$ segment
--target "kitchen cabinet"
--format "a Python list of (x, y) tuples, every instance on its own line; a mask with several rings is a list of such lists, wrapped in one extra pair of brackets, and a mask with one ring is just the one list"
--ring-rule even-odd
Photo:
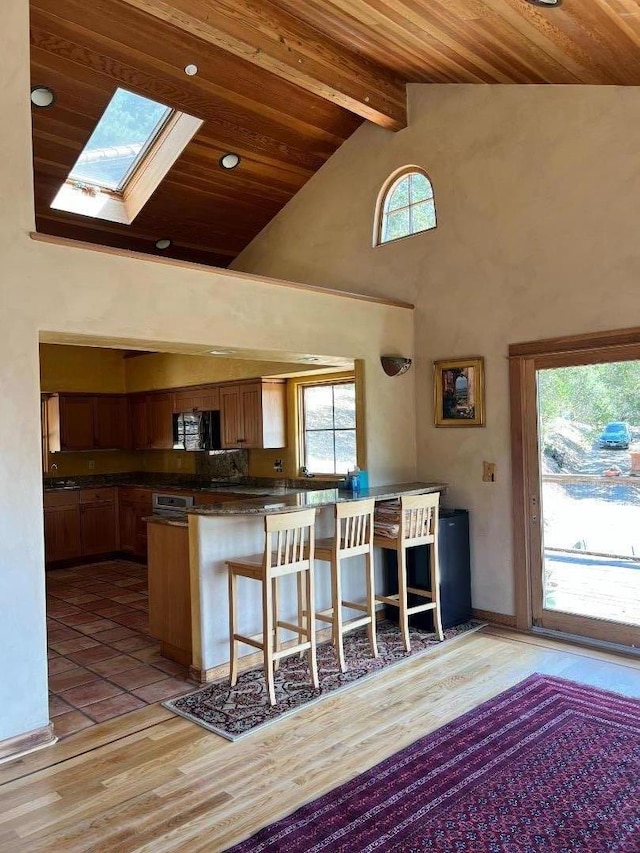
[(116, 516), (116, 509), (117, 505), (116, 492), (115, 488), (100, 488), (80, 490), (80, 527), (81, 555), (87, 557), (115, 552), (118, 548), (118, 528)]
[(188, 527), (153, 522), (148, 525), (149, 548), (148, 557), (149, 600), (149, 633), (160, 640), (160, 653), (185, 665), (192, 664), (192, 634), (189, 544)]
[(50, 452), (99, 450), (108, 449), (125, 449), (128, 445), (128, 423), (127, 400), (125, 395), (54, 394), (46, 399), (46, 427)]
[(99, 449), (123, 449), (129, 447), (129, 418), (128, 401), (126, 395), (99, 395), (94, 398), (94, 419), (95, 447)]
[(133, 554), (135, 552), (136, 538), (136, 525), (135, 521), (136, 515), (136, 506), (134, 502), (120, 498), (119, 504), (120, 550)]
[(222, 448), (282, 448), (286, 446), (286, 384), (282, 381), (264, 381), (241, 383), (220, 387), (220, 394)]
[(131, 395), (129, 407), (131, 439), (132, 448), (137, 450), (148, 449), (150, 445), (150, 428), (148, 398), (147, 395)]
[(149, 448), (154, 449), (173, 449), (173, 419), (174, 395), (170, 393), (149, 395), (148, 402), (149, 424)]
[(216, 385), (204, 388), (185, 389), (175, 393), (173, 409), (174, 413), (208, 411), (220, 410), (220, 390)]
[(147, 523), (143, 520), (152, 514), (152, 490), (132, 487), (121, 487), (119, 491), (120, 550), (129, 553), (142, 560), (147, 558)]
[(172, 393), (160, 394), (141, 394), (132, 396), (130, 402), (130, 415), (132, 443), (133, 449), (173, 449), (173, 419), (174, 397)]
[(45, 493), (44, 502), (45, 559), (47, 563), (81, 557), (79, 499), (78, 492), (71, 491), (67, 492)]
[(49, 437), (49, 448), (51, 452), (64, 451), (78, 451), (94, 449), (94, 397), (90, 395), (53, 395), (47, 398), (47, 425)]
[(116, 488), (106, 488), (64, 491), (45, 493), (44, 498), (45, 557), (47, 563), (113, 553), (118, 550), (118, 527), (116, 514), (117, 502), (117, 493)]

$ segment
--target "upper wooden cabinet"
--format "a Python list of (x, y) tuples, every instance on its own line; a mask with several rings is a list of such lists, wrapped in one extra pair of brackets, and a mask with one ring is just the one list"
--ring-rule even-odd
[(127, 447), (128, 425), (127, 398), (123, 395), (56, 394), (48, 397), (46, 403), (48, 441), (50, 452), (67, 451), (81, 451), (99, 449), (121, 449)]
[(173, 419), (174, 397), (173, 393), (149, 394), (149, 440), (151, 449), (173, 449)]
[(131, 441), (133, 449), (148, 449), (150, 445), (150, 421), (148, 401), (147, 395), (143, 394), (131, 396), (129, 403)]
[(55, 437), (58, 441), (59, 447), (49, 447), (53, 450), (80, 450), (93, 449), (95, 440), (94, 427), (94, 398), (90, 396), (59, 396), (50, 398), (51, 407), (50, 412), (50, 424), (53, 428)]
[(173, 411), (176, 413), (220, 410), (220, 392), (218, 386), (210, 386), (205, 388), (200, 388), (186, 389), (175, 393)]
[(222, 448), (282, 448), (286, 446), (286, 386), (284, 381), (263, 381), (242, 383), (220, 387)]
[(165, 391), (129, 394), (53, 394), (46, 399), (46, 427), (50, 451), (84, 451), (113, 449), (170, 450), (174, 447), (173, 414), (181, 412), (221, 410), (222, 447), (253, 449), (286, 447), (286, 383), (282, 380), (250, 380), (242, 382)]
[(173, 423), (174, 395), (170, 393), (133, 394), (130, 400), (130, 412), (132, 443), (133, 449), (173, 449)]
[(99, 449), (122, 449), (129, 447), (129, 412), (127, 396), (121, 395), (103, 395), (94, 397), (94, 417), (95, 447)]

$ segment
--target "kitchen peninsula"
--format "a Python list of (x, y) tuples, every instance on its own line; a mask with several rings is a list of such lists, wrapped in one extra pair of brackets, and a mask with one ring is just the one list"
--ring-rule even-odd
[[(226, 672), (229, 654), (227, 560), (253, 553), (261, 553), (264, 548), (264, 514), (317, 508), (316, 533), (317, 538), (333, 535), (333, 506), (339, 502), (370, 498), (381, 501), (411, 495), (446, 491), (446, 484), (437, 482), (416, 482), (375, 487), (354, 494), (336, 489), (287, 490), (283, 493), (191, 508), (183, 517), (149, 519), (149, 544), (150, 608), (154, 574), (164, 564), (164, 576), (176, 583), (177, 573), (181, 571), (182, 580), (166, 598), (167, 606), (175, 610), (178, 585), (185, 596), (186, 566), (188, 552), (192, 674), (201, 681), (213, 680)], [(240, 587), (239, 632), (249, 635), (257, 633), (261, 625), (261, 601), (256, 591), (248, 586)], [(316, 605), (322, 610), (330, 605), (330, 575), (328, 565), (318, 562), (316, 569)], [(363, 572), (355, 571), (346, 575), (344, 585), (345, 598), (352, 601), (362, 601), (365, 593)], [(297, 604), (294, 581), (281, 587), (281, 605), (284, 619), (290, 618)], [(383, 581), (381, 558), (376, 554), (376, 588), (381, 589)], [(171, 551), (172, 540), (181, 556), (168, 567), (166, 556)]]

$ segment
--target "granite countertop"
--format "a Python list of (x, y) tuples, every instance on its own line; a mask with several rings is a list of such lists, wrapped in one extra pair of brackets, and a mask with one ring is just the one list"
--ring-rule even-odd
[(83, 475), (71, 478), (45, 478), (43, 487), (45, 492), (58, 491), (69, 491), (90, 488), (125, 486), (152, 489), (158, 492), (165, 490), (181, 490), (191, 492), (216, 492), (263, 497), (270, 495), (286, 495), (306, 489), (319, 489), (327, 486), (327, 482), (310, 478), (303, 481), (280, 478), (247, 478), (221, 479), (201, 478), (185, 475), (158, 474), (150, 472), (137, 473), (102, 475)]
[(159, 524), (177, 527), (188, 528), (188, 517), (186, 513), (177, 513), (170, 515), (153, 515), (142, 519), (149, 524)]
[(354, 493), (333, 488), (329, 489), (291, 491), (283, 496), (275, 495), (264, 498), (253, 498), (242, 501), (235, 501), (190, 508), (186, 511), (188, 515), (223, 516), (256, 515), (293, 511), (300, 509), (329, 506), (337, 503), (372, 498), (379, 500), (387, 500), (397, 498), (403, 495), (412, 495), (446, 491), (447, 485), (441, 482), (415, 482), (374, 487)]

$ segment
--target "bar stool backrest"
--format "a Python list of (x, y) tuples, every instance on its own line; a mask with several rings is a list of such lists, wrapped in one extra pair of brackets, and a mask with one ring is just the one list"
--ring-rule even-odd
[(354, 501), (335, 503), (335, 521), (336, 527), (335, 538), (336, 546), (342, 556), (353, 556), (365, 553), (372, 547), (374, 526), (373, 521), (375, 503), (374, 498)]
[(412, 547), (420, 545), (434, 543), (437, 533), (439, 500), (440, 494), (436, 492), (431, 494), (401, 497), (401, 504), (400, 539), (404, 541), (405, 547)]
[[(316, 509), (312, 509), (265, 515), (265, 532), (266, 536), (265, 559), (265, 566), (270, 569), (273, 576), (306, 570), (314, 560), (315, 524)], [(305, 559), (305, 550), (308, 546), (308, 552)]]

